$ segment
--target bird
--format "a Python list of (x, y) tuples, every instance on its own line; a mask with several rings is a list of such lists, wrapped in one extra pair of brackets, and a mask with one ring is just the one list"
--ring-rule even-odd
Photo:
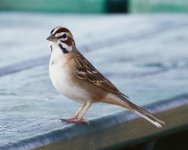
[(49, 46), (51, 50), (51, 54), (49, 64), (49, 75), (52, 83), (56, 90), (61, 94), (72, 100), (83, 104), (81, 108), (79, 108), (72, 118), (62, 119), (60, 120), (72, 123), (85, 123), (89, 124), (89, 121), (83, 118), (93, 103), (99, 103), (99, 102), (116, 105), (120, 106), (138, 114), (139, 115), (144, 118), (157, 127), (161, 128), (165, 122), (159, 119), (151, 113), (145, 109), (138, 106), (132, 102), (131, 102), (129, 97), (124, 94), (120, 91), (118, 89), (114, 84), (95, 68), (80, 52), (77, 48), (74, 38), (71, 32), (68, 28), (61, 26), (57, 26), (51, 30), (50, 35), (46, 38), (49, 42)]

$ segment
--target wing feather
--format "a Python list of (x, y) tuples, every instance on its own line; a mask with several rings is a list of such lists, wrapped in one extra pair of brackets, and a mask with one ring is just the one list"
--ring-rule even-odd
[(82, 54), (77, 51), (77, 55), (73, 58), (76, 65), (76, 73), (77, 77), (83, 80), (86, 80), (90, 82), (98, 87), (103, 89), (109, 92), (123, 96), (127, 98), (129, 98), (128, 97), (119, 91), (110, 81), (106, 78), (91, 64)]

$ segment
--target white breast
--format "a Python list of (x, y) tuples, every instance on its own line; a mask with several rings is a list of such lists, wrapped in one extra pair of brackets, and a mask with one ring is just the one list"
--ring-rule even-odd
[(51, 56), (49, 66), (49, 72), (51, 80), (54, 86), (58, 92), (71, 99), (80, 102), (86, 102), (84, 101), (88, 100), (89, 96), (87, 92), (79, 86), (78, 86), (74, 83), (73, 83), (71, 74), (70, 73), (64, 66), (67, 60), (65, 55), (67, 55), (68, 54), (63, 54), (61, 50), (58, 50), (56, 46), (52, 45), (53, 50)]

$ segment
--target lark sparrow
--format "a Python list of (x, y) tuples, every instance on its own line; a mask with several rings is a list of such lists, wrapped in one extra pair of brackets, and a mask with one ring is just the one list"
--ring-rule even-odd
[(78, 102), (83, 103), (83, 105), (75, 114), (72, 118), (68, 119), (62, 119), (71, 122), (79, 122), (88, 123), (88, 121), (84, 120), (84, 116), (92, 104), (99, 102), (108, 103), (120, 106), (137, 113), (141, 116), (146, 119), (157, 127), (161, 127), (161, 124), (165, 123), (154, 116), (154, 115), (140, 107), (130, 101), (128, 97), (122, 93), (106, 78), (77, 50), (75, 42), (72, 34), (67, 28), (59, 26), (55, 28), (51, 31), (50, 36), (46, 39), (49, 40), (51, 51), (51, 56), (49, 64), (49, 72), (52, 83), (58, 92), (69, 98)]

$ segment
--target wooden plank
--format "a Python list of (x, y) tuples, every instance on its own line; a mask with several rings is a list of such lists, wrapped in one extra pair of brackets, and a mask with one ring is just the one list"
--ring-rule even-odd
[[(85, 127), (85, 129), (89, 132), (85, 134), (80, 136), (76, 135), (69, 139), (65, 137), (65, 139), (57, 141), (49, 145), (45, 145), (41, 147), (36, 149), (37, 150), (46, 150), (57, 149), (55, 150), (70, 149), (74, 150), (83, 149), (87, 148), (91, 150), (102, 149), (107, 149), (109, 150), (125, 148), (132, 145), (137, 144), (138, 144), (153, 140), (162, 136), (182, 131), (188, 128), (185, 124), (188, 124), (187, 117), (188, 117), (187, 113), (188, 105), (184, 105), (179, 108), (178, 107), (158, 114), (159, 117), (165, 118), (168, 127), (164, 127), (163, 129), (159, 130), (153, 128), (147, 124), (141, 119), (136, 119), (130, 122), (122, 123), (114, 123), (114, 125), (108, 125), (108, 127), (104, 128), (103, 129), (100, 125), (101, 122), (95, 121), (99, 124), (96, 125), (96, 124), (90, 127)], [(93, 128), (95, 128), (95, 132), (91, 132)], [(139, 127), (135, 127), (135, 124), (139, 125)], [(60, 133), (62, 134), (65, 132), (63, 131)], [(56, 135), (60, 134), (58, 131)], [(184, 115), (182, 117), (182, 114), (186, 114)], [(117, 118), (113, 118), (114, 120)], [(104, 120), (107, 121), (109, 120)]]

